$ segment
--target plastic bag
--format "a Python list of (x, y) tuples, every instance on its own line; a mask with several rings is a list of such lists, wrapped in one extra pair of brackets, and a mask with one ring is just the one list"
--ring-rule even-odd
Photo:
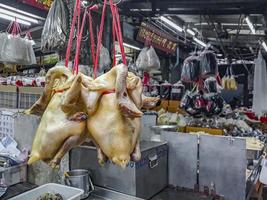
[(137, 59), (136, 62), (137, 69), (143, 71), (147, 69), (148, 63), (148, 57), (147, 53), (148, 49), (147, 47), (144, 47), (139, 54)]
[(5, 62), (12, 63), (22, 64), (27, 58), (27, 49), (25, 52), (25, 48), (27, 48), (23, 39), (18, 36), (10, 35), (12, 34), (7, 34), (7, 36), (3, 42), (2, 48), (1, 51), (1, 61)]
[(229, 78), (229, 89), (232, 90), (237, 90), (237, 83), (233, 75)]
[(156, 53), (155, 49), (151, 46), (150, 47), (147, 51), (146, 53), (147, 55), (147, 70), (149, 71), (156, 70), (160, 69), (160, 62), (159, 58)]
[(5, 33), (6, 34), (1, 34), (0, 39), (0, 44), (1, 42), (0, 49), (0, 60), (3, 62), (18, 64), (29, 65), (36, 64), (36, 59), (32, 45), (32, 44), (29, 39), (22, 38), (18, 35), (14, 35)]
[(197, 81), (198, 77), (199, 77), (200, 71), (199, 60), (197, 56), (191, 56), (184, 60), (181, 76), (181, 80), (187, 82), (192, 82)]
[(207, 78), (204, 82), (204, 86), (208, 93), (216, 93), (218, 92), (217, 87), (217, 82), (216, 78), (212, 77)]
[(68, 23), (68, 15), (66, 11), (67, 9), (64, 4), (65, 3), (61, 0), (54, 0), (54, 1), (50, 9), (46, 19), (41, 38), (41, 47), (42, 51), (61, 50), (65, 48), (67, 41)]
[(212, 76), (216, 76), (218, 72), (218, 66), (216, 56), (212, 51), (206, 51), (208, 50), (204, 51), (199, 55), (200, 65), (200, 70), (201, 76), (205, 78), (205, 77)]
[(32, 65), (37, 63), (36, 60), (35, 53), (34, 53), (32, 41), (28, 39), (25, 39), (25, 41), (27, 48), (27, 58), (28, 58), (27, 62), (24, 63), (27, 65)]
[(104, 72), (104, 70), (106, 70), (110, 68), (111, 62), (110, 55), (108, 49), (106, 48), (102, 45), (101, 44), (101, 48), (99, 62), (98, 72)]
[(222, 79), (222, 87), (227, 90), (237, 90), (237, 83), (233, 74), (232, 70), (232, 66), (231, 66), (226, 69), (226, 73), (224, 77)]

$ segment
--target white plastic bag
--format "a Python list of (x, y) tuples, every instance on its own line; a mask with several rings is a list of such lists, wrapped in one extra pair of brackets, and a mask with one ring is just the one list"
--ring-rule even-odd
[(147, 52), (148, 48), (146, 47), (144, 47), (139, 54), (137, 59), (136, 62), (137, 69), (143, 71), (147, 69), (148, 63), (148, 57)]
[(156, 70), (160, 69), (160, 62), (159, 58), (156, 53), (155, 49), (151, 46), (150, 47), (147, 51), (147, 65), (148, 71)]
[(155, 49), (151, 46), (148, 48), (149, 47), (144, 47), (139, 54), (137, 59), (136, 61), (136, 65), (138, 69), (142, 71), (151, 72), (151, 71), (160, 69), (160, 62), (159, 58), (156, 53)]

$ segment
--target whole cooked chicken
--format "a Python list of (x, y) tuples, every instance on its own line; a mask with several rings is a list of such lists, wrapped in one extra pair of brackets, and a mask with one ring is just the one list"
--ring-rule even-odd
[(127, 67), (121, 64), (113, 68), (108, 72), (94, 80), (82, 74), (74, 75), (64, 66), (52, 68), (47, 74), (45, 90), (43, 94), (40, 98), (26, 113), (31, 114), (43, 114), (34, 140), (30, 158), (28, 162), (30, 164), (36, 161), (41, 160), (45, 161), (52, 167), (57, 167), (64, 155), (72, 148), (81, 144), (87, 136), (92, 139), (97, 148), (99, 164), (103, 164), (107, 157), (121, 167), (125, 167), (129, 161), (131, 157), (135, 160), (140, 159), (139, 139), (140, 129), (140, 118), (143, 114), (140, 110), (144, 101), (146, 107), (151, 105), (159, 99), (155, 98), (148, 98), (142, 95), (142, 86), (141, 79), (128, 71)]

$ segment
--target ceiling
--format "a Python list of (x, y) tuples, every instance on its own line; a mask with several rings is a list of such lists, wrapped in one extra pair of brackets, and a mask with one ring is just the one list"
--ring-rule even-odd
[[(179, 44), (192, 49), (196, 47), (191, 35), (186, 32), (178, 32), (166, 26), (159, 20), (159, 16), (165, 16), (170, 19), (185, 30), (189, 28), (196, 33), (196, 37), (207, 43), (210, 43), (215, 51), (223, 57), (234, 59), (245, 59), (252, 60), (257, 54), (258, 50), (261, 46), (259, 41), (267, 41), (266, 35), (267, 33), (267, 0), (178, 0), (120, 0), (119, 4), (121, 14), (129, 17), (132, 24), (139, 26), (142, 21), (148, 21), (179, 39)], [(45, 18), (48, 12), (23, 3), (23, 0), (0, 0), (0, 3), (2, 3), (19, 9)], [(40, 19), (38, 24), (33, 24), (30, 26), (21, 26), (22, 31), (30, 30), (37, 43), (40, 42), (40, 38), (44, 21)], [(247, 24), (244, 19), (248, 15), (256, 30), (256, 34), (252, 34)], [(10, 22), (0, 18), (0, 30), (5, 32)]]
[[(185, 31), (181, 33), (162, 26), (158, 17), (163, 15), (170, 19), (185, 30), (188, 28), (192, 30), (196, 33), (196, 37), (207, 43), (211, 44), (218, 54), (223, 54), (222, 57), (226, 57), (234, 59), (245, 59), (252, 60), (257, 54), (258, 50), (261, 46), (259, 42), (260, 41), (266, 40), (267, 26), (267, 0), (178, 0), (169, 0), (165, 1), (161, 0), (122, 0), (119, 5), (124, 16), (134, 16), (133, 24), (137, 25), (144, 20), (148, 20), (155, 24), (159, 24), (160, 27), (171, 34), (178, 35), (180, 40), (184, 41), (184, 45), (192, 45), (192, 36)], [(256, 34), (252, 34), (250, 29), (245, 20), (246, 16), (249, 16), (250, 21), (252, 22), (256, 30)]]

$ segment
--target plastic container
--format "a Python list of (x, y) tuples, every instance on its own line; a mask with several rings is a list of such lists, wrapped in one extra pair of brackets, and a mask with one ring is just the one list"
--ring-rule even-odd
[(38, 187), (34, 189), (19, 195), (10, 199), (11, 200), (35, 200), (41, 195), (48, 192), (54, 193), (58, 193), (62, 196), (64, 200), (80, 200), (81, 198), (80, 199), (81, 195), (85, 192), (81, 189), (79, 189), (63, 185), (53, 183), (49, 183)]

